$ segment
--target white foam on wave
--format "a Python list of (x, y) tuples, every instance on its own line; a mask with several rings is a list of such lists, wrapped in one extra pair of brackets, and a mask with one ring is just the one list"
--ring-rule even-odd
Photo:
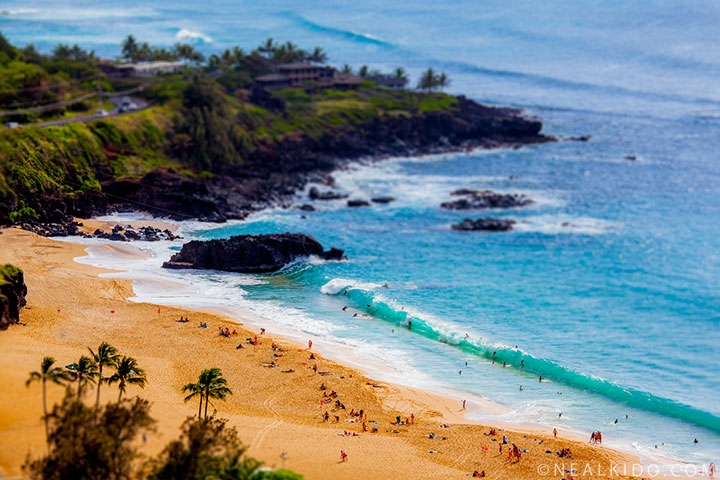
[[(451, 192), (459, 188), (472, 188), (480, 190), (491, 189), (500, 193), (524, 194), (535, 202), (526, 208), (538, 208), (548, 206), (561, 206), (566, 203), (554, 192), (523, 188), (512, 188), (509, 177), (488, 175), (470, 175), (460, 176), (433, 174), (409, 174), (403, 164), (408, 162), (408, 158), (394, 158), (385, 161), (360, 164), (334, 174), (335, 178), (340, 190), (349, 194), (350, 198), (368, 200), (376, 196), (393, 196), (396, 200), (383, 208), (398, 208), (407, 207), (438, 208), (441, 203), (452, 199)], [(323, 209), (333, 210), (346, 207), (346, 199), (330, 201), (322, 201)], [(309, 184), (308, 189), (315, 186), (322, 190), (323, 186)], [(527, 186), (528, 180), (523, 179), (522, 184)], [(452, 154), (443, 154), (449, 158)], [(433, 156), (436, 162), (438, 156)]]
[(0, 15), (14, 15), (18, 16), (23, 15), (31, 15), (40, 13), (40, 10), (32, 8), (19, 8), (17, 9), (6, 9), (0, 10)]
[(176, 33), (175, 38), (182, 41), (200, 41), (206, 43), (210, 43), (213, 41), (211, 37), (200, 32), (192, 31), (186, 28), (182, 28)]
[(556, 215), (543, 215), (528, 217), (521, 220), (513, 226), (514, 230), (522, 232), (530, 232), (541, 233), (550, 235), (561, 234), (573, 234), (596, 235), (606, 234), (620, 229), (622, 224), (607, 220), (588, 217), (560, 214)]

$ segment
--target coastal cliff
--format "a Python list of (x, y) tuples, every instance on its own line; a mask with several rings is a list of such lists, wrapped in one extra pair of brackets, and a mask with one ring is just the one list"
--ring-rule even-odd
[(157, 169), (139, 178), (119, 178), (102, 183), (102, 192), (108, 194), (102, 208), (132, 210), (142, 206), (155, 215), (177, 219), (198, 218), (211, 221), (223, 221), (229, 218), (242, 218), (251, 212), (273, 205), (288, 203), (292, 194), (314, 180), (323, 181), (329, 173), (355, 159), (425, 154), (472, 148), (538, 143), (553, 140), (541, 133), (542, 125), (540, 121), (524, 117), (519, 110), (487, 107), (460, 96), (454, 110), (421, 113), (414, 116), (378, 116), (370, 121), (315, 137), (305, 134), (288, 136), (278, 141), (262, 141), (243, 158), (243, 163), (211, 177), (197, 178), (183, 174), (174, 169)]
[[(287, 204), (292, 194), (311, 181), (323, 181), (330, 172), (354, 159), (437, 153), (474, 148), (529, 144), (554, 140), (541, 133), (542, 122), (524, 116), (516, 109), (486, 107), (464, 97), (435, 94), (442, 101), (423, 109), (397, 108), (373, 109), (371, 103), (362, 112), (355, 106), (307, 118), (291, 119), (292, 111), (272, 117), (262, 109), (263, 121), (278, 129), (293, 129), (283, 134), (260, 134), (265, 130), (256, 128), (252, 141), (245, 141), (228, 164), (211, 172), (198, 171), (197, 166), (182, 160), (174, 149), (183, 138), (169, 127), (173, 113), (161, 108), (140, 113), (133, 123), (101, 120), (84, 125), (76, 124), (48, 129), (28, 128), (20, 132), (6, 131), (0, 135), (0, 168), (0, 216), (7, 223), (38, 222), (67, 222), (70, 216), (89, 217), (114, 211), (143, 210), (154, 215), (182, 220), (194, 218), (221, 222), (231, 218), (239, 218), (270, 205)], [(323, 95), (316, 104), (328, 103)], [(367, 95), (387, 95), (370, 91)]]
[(21, 269), (10, 264), (0, 265), (0, 330), (5, 330), (12, 324), (19, 321), (19, 313), (26, 304), (26, 300), (27, 288), (24, 282), (24, 275)]

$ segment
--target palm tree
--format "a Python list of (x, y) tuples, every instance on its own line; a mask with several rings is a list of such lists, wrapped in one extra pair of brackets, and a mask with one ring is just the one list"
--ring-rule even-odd
[(432, 68), (428, 68), (421, 76), (418, 82), (418, 89), (422, 90), (429, 91), (433, 90), (437, 85), (437, 76)]
[[(214, 399), (224, 400), (228, 395), (232, 395), (232, 391), (227, 386), (227, 380), (223, 377), (220, 368), (212, 368), (201, 373), (200, 380), (204, 387), (205, 403), (204, 418), (207, 418), (207, 409), (211, 398)], [(207, 374), (205, 378), (203, 378), (203, 374)]]
[(96, 353), (88, 347), (91, 357), (98, 367), (97, 381), (96, 408), (99, 404), (100, 400), (100, 391), (102, 382), (107, 379), (103, 376), (103, 367), (107, 366), (111, 367), (115, 365), (118, 355), (117, 349), (106, 342), (102, 342), (99, 346)]
[(186, 402), (198, 396), (200, 397), (200, 404), (198, 414), (200, 419), (202, 409), (203, 399), (205, 403), (204, 418), (207, 418), (207, 409), (211, 399), (217, 399), (224, 400), (228, 395), (232, 395), (232, 391), (227, 386), (227, 380), (223, 377), (220, 369), (215, 367), (210, 369), (203, 370), (199, 376), (197, 383), (189, 383), (182, 387), (182, 393), (190, 393), (184, 399)]
[(369, 73), (369, 69), (367, 65), (362, 65), (358, 71), (358, 75), (363, 78), (365, 78), (367, 77)]
[(449, 86), (450, 82), (450, 81), (445, 72), (442, 72), (437, 79), (437, 85), (441, 90)]
[(345, 64), (341, 70), (341, 73), (346, 74), (353, 74), (353, 70), (351, 66), (349, 64)]
[(203, 391), (202, 386), (198, 383), (188, 383), (182, 387), (182, 393), (190, 393), (185, 397), (184, 402), (186, 402), (198, 396), (200, 400), (199, 404), (198, 417), (199, 420), (201, 418), (203, 401)]
[(93, 360), (90, 357), (83, 355), (77, 362), (72, 364), (69, 368), (78, 384), (77, 396), (79, 401), (81, 400), (83, 388), (88, 383), (94, 383), (94, 379), (97, 375), (97, 366)]
[(67, 372), (60, 367), (54, 366), (56, 360), (52, 357), (44, 357), (42, 361), (40, 370), (31, 372), (26, 384), (28, 387), (35, 381), (42, 381), (43, 397), (43, 406), (46, 437), (47, 442), (49, 435), (49, 430), (46, 395), (46, 388), (47, 382), (50, 382), (62, 385), (64, 381), (70, 378)]
[(326, 62), (328, 57), (327, 55), (321, 47), (316, 47), (308, 56), (307, 60), (312, 63), (322, 64)]
[(398, 79), (408, 80), (408, 76), (407, 73), (403, 67), (399, 67), (394, 70), (394, 73), (395, 77), (400, 78)]
[(268, 58), (272, 56), (273, 52), (277, 49), (277, 45), (274, 41), (272, 37), (270, 37), (261, 44), (257, 49), (260, 53), (265, 54)]
[(135, 61), (137, 57), (137, 53), (139, 48), (136, 40), (133, 35), (128, 35), (122, 44), (122, 51), (123, 57), (131, 61)]
[(128, 384), (140, 386), (142, 389), (147, 383), (147, 378), (144, 370), (139, 367), (136, 360), (131, 357), (124, 356), (120, 359), (116, 359), (115, 366), (116, 371), (108, 380), (108, 384), (118, 383), (119, 392), (118, 399), (118, 404), (121, 400), (122, 394), (124, 393)]

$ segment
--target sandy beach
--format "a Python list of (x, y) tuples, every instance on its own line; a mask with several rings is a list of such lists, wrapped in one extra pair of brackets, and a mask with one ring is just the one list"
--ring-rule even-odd
[[(149, 383), (145, 389), (129, 388), (128, 395), (140, 395), (152, 402), (152, 414), (158, 421), (158, 431), (149, 435), (143, 452), (152, 456), (178, 434), (178, 428), (187, 416), (196, 415), (197, 403), (184, 403), (181, 385), (194, 380), (203, 368), (220, 367), (234, 393), (226, 402), (216, 402), (217, 415), (237, 427), (249, 453), (271, 466), (282, 467), (281, 452), (286, 452), (285, 466), (313, 479), (404, 479), (415, 478), (456, 479), (484, 470), (488, 478), (518, 479), (539, 478), (563, 478), (565, 469), (575, 469), (574, 478), (626, 478), (622, 466), (638, 462), (636, 457), (561, 434), (557, 440), (546, 432), (514, 428), (486, 436), (492, 426), (466, 421), (459, 400), (401, 386), (375, 382), (356, 369), (326, 359), (317, 353), (314, 361), (306, 347), (269, 333), (263, 334), (222, 313), (136, 303), (125, 300), (134, 295), (130, 280), (97, 277), (109, 271), (80, 264), (72, 259), (85, 255), (87, 246), (57, 241), (15, 228), (0, 230), (0, 263), (11, 263), (23, 268), (29, 293), (20, 319), (28, 326), (14, 326), (0, 334), (0, 476), (22, 476), (21, 467), (28, 454), (37, 455), (44, 451), (41, 386), (24, 387), (29, 371), (37, 369), (44, 354), (54, 356), (60, 365), (67, 365), (105, 340), (125, 354), (133, 356), (146, 371)], [(350, 422), (349, 411), (363, 409), (367, 420), (378, 421), (378, 433), (362, 432), (362, 422)], [(506, 448), (498, 452), (503, 435), (526, 451), (518, 463), (510, 462)], [(336, 411), (332, 404), (322, 405), (321, 383), (335, 391), (346, 409)], [(115, 255), (144, 255), (129, 244), (103, 246), (114, 250)], [(64, 389), (50, 385), (48, 399), (50, 404), (61, 399)], [(115, 387), (104, 387), (102, 401), (113, 401), (117, 396)], [(414, 415), (414, 425), (391, 425), (397, 415), (404, 419)], [(230, 339), (218, 335), (218, 326), (238, 331)], [(560, 458), (554, 453), (563, 448), (571, 448), (573, 460)], [(286, 350), (280, 358), (271, 358), (273, 342)], [(258, 335), (259, 345), (242, 344), (246, 338)], [(340, 449), (348, 451), (348, 462), (340, 463)], [(321, 415), (327, 409), (332, 422), (322, 422)], [(182, 315), (191, 318), (189, 323), (176, 322)], [(327, 375), (314, 374), (314, 364)], [(266, 363), (274, 360), (278, 368), (268, 368)], [(207, 329), (198, 328), (201, 321), (209, 324)], [(344, 436), (344, 430), (360, 436)]]

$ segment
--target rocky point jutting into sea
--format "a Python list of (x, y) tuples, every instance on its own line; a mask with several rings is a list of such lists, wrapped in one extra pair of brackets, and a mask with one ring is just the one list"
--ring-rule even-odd
[[(288, 205), (294, 193), (311, 181), (332, 185), (331, 173), (354, 159), (365, 158), (375, 159), (467, 150), (475, 148), (494, 148), (553, 141), (554, 137), (541, 133), (542, 124), (538, 119), (525, 117), (519, 109), (488, 107), (459, 95), (454, 110), (420, 113), (411, 117), (402, 116), (376, 118), (361, 127), (315, 137), (300, 135), (277, 142), (265, 142), (244, 158), (241, 164), (233, 166), (223, 173), (204, 178), (193, 177), (171, 168), (159, 168), (139, 178), (118, 178), (102, 182), (101, 189), (74, 195), (39, 197), (33, 205), (41, 223), (68, 223), (71, 216), (86, 218), (116, 211), (144, 210), (156, 216), (179, 220), (194, 219), (218, 222), (245, 217), (249, 213), (273, 205)], [(62, 233), (69, 230), (60, 227), (34, 229), (39, 232), (56, 230)], [(327, 192), (321, 195), (337, 197), (336, 192)]]

